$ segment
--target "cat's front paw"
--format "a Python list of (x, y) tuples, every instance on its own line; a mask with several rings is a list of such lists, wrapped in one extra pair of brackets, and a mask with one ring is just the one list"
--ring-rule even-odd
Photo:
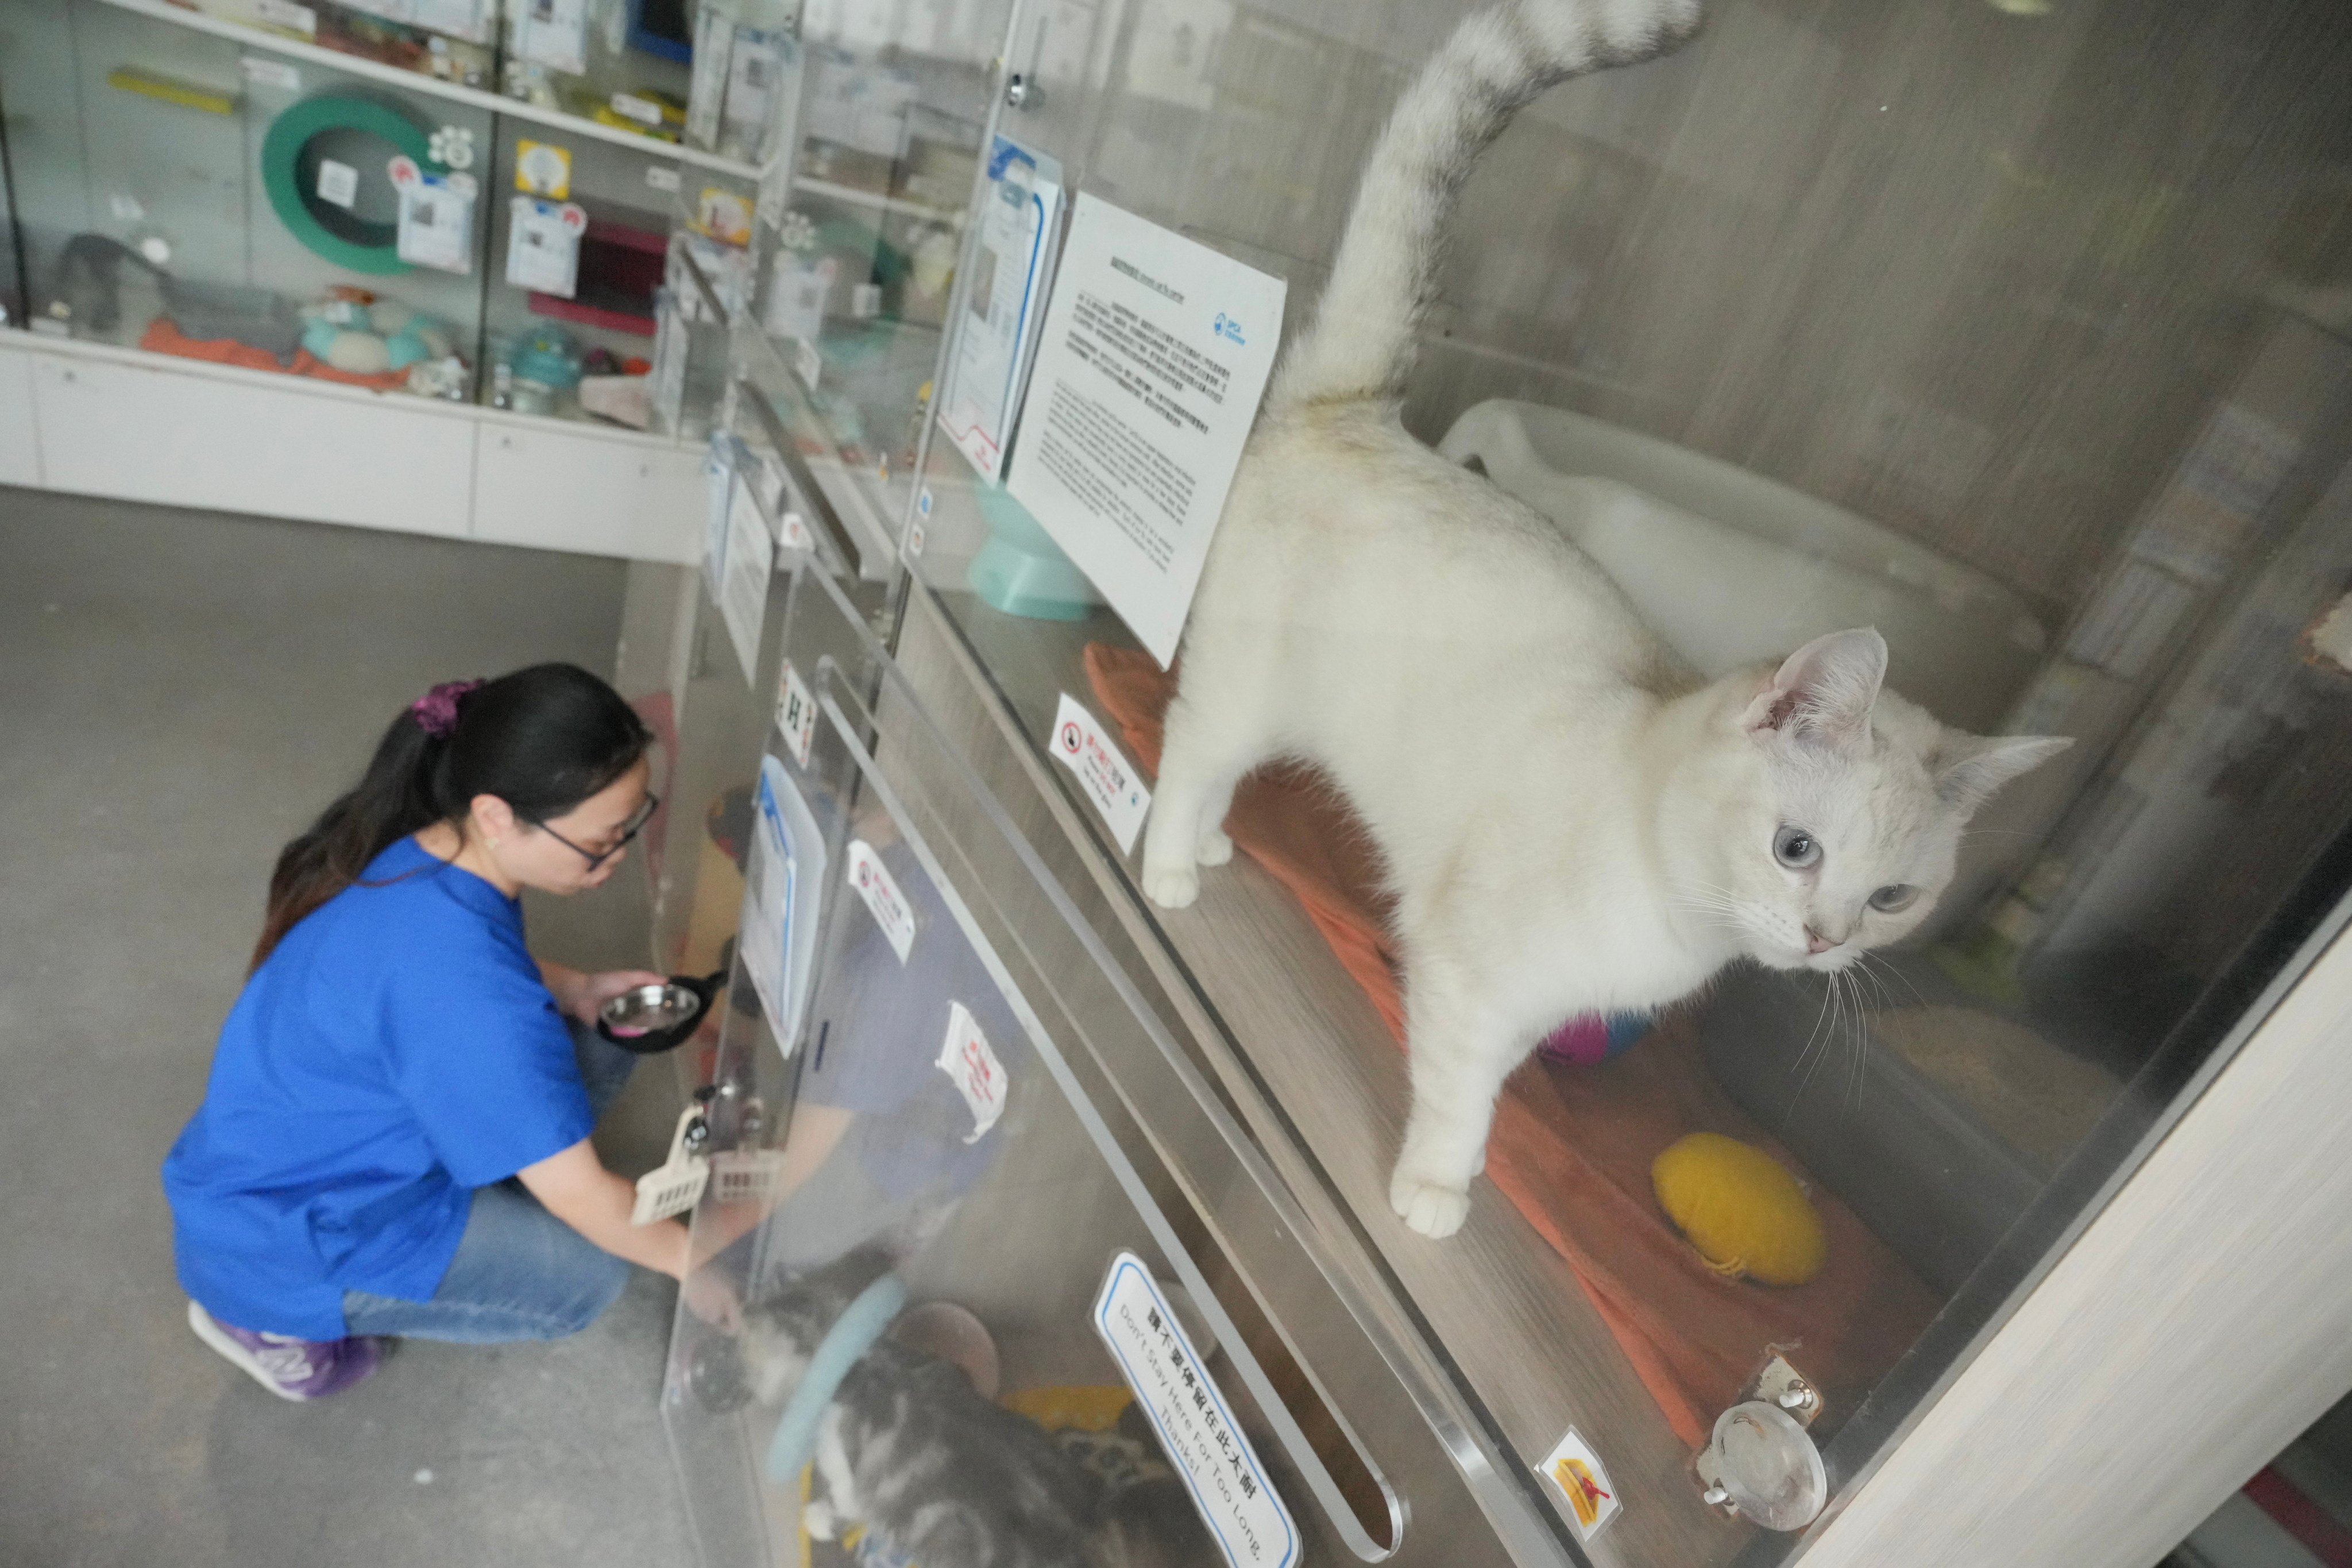
[(1199, 891), (1199, 879), (1196, 868), (1190, 865), (1169, 866), (1153, 864), (1147, 860), (1141, 878), (1142, 891), (1157, 905), (1171, 910), (1187, 908), (1196, 901)]
[(822, 1500), (809, 1501), (803, 1510), (802, 1523), (806, 1533), (812, 1540), (831, 1541), (835, 1537), (835, 1523), (830, 1503)]
[(1466, 1216), (1469, 1201), (1465, 1188), (1444, 1186), (1400, 1169), (1391, 1176), (1391, 1205), (1410, 1228), (1433, 1239), (1450, 1236), (1461, 1227)]

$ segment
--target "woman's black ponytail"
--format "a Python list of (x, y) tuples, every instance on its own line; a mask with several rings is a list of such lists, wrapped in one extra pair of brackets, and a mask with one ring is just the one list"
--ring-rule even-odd
[(460, 828), (472, 798), (486, 794), (503, 799), (525, 822), (542, 822), (562, 816), (619, 778), (642, 757), (652, 737), (638, 717), (608, 684), (576, 666), (549, 663), (526, 668), (454, 694), (446, 687), (404, 710), (387, 728), (360, 783), (331, 805), (309, 830), (283, 847), (271, 878), (265, 925), (251, 963), (257, 969), (297, 922), (354, 882), (372, 860), (395, 841), (439, 821), (456, 821)]

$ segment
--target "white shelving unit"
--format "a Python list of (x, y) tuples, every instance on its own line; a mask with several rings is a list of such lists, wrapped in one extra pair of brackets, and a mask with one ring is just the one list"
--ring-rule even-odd
[(674, 563), (698, 561), (701, 449), (668, 439), (151, 353), (10, 330), (0, 333), (0, 484)]

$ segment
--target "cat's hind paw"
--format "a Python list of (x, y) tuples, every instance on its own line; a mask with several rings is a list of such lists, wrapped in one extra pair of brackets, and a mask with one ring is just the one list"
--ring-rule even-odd
[(1466, 1215), (1469, 1202), (1465, 1189), (1442, 1186), (1400, 1170), (1392, 1176), (1390, 1196), (1392, 1208), (1412, 1230), (1434, 1239), (1452, 1235), (1462, 1226)]
[(805, 1532), (813, 1540), (832, 1541), (835, 1534), (835, 1523), (830, 1504), (822, 1499), (807, 1502), (803, 1510), (802, 1522)]
[(1196, 849), (1195, 858), (1198, 865), (1203, 867), (1221, 867), (1232, 861), (1235, 846), (1230, 837), (1221, 830), (1213, 830), (1202, 838)]
[(1171, 910), (1187, 908), (1196, 901), (1199, 891), (1199, 878), (1196, 868), (1191, 865), (1156, 866), (1146, 860), (1141, 878), (1142, 890), (1156, 905)]

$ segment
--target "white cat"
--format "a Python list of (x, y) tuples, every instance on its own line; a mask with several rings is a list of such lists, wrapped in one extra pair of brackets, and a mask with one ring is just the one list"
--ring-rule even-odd
[(1654, 54), (1696, 26), (1696, 0), (1522, 0), (1466, 19), (1408, 89), (1371, 156), (1318, 319), (1285, 359), (1237, 476), (1192, 612), (1144, 858), (1144, 890), (1168, 908), (1194, 900), (1199, 871), (1232, 856), (1221, 826), (1239, 778), (1270, 758), (1304, 757), (1328, 771), (1369, 824), (1383, 854), (1404, 964), (1412, 1105), (1390, 1200), (1409, 1226), (1433, 1237), (1461, 1226), (1502, 1080), (1543, 1034), (1574, 1014), (1661, 1007), (1744, 956), (1779, 969), (1833, 971), (1916, 927), (1951, 878), (1962, 825), (1989, 793), (2070, 743), (2052, 738), (1983, 739), (1951, 730), (1882, 686), (1887, 647), (1871, 628), (1823, 635), (1780, 663), (1702, 681), (1641, 622), (1622, 595), (1550, 521), (1405, 435), (1396, 413), (1454, 195), (1475, 156), (1537, 91), (1570, 75)]

